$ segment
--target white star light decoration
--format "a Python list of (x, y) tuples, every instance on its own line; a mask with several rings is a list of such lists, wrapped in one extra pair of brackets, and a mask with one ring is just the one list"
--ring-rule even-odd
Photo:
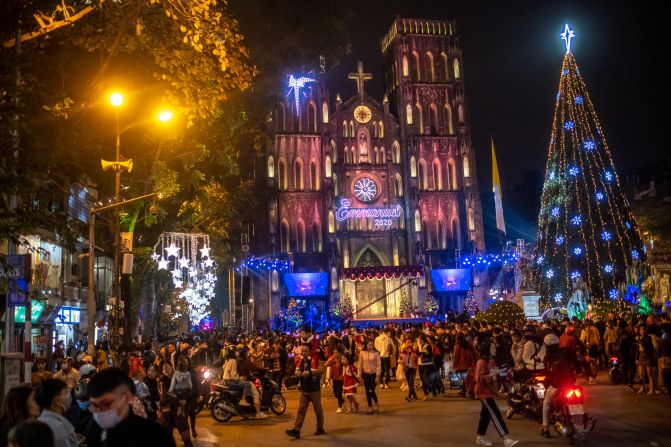
[(306, 84), (317, 81), (315, 79), (303, 76), (296, 78), (293, 74), (288, 76), (287, 86), (289, 87), (287, 97), (293, 93), (295, 104), (297, 114), (300, 115), (300, 99), (301, 91)]
[(180, 248), (175, 245), (174, 242), (164, 249), (169, 257), (177, 257), (179, 253), (180, 249)]
[[(217, 279), (215, 273), (216, 265), (210, 254), (209, 237), (205, 234), (173, 233), (164, 233), (154, 249), (152, 259), (157, 262), (158, 269), (170, 271), (174, 287), (179, 296), (187, 300), (189, 306), (188, 310), (191, 324), (198, 324), (203, 318), (209, 314), (208, 309), (210, 303), (214, 296), (214, 290)], [(165, 251), (165, 257), (160, 254)]]
[(561, 39), (566, 41), (566, 52), (570, 54), (571, 40), (575, 35), (573, 31), (569, 29), (568, 23), (567, 25), (566, 23), (564, 32), (559, 35), (563, 38)]

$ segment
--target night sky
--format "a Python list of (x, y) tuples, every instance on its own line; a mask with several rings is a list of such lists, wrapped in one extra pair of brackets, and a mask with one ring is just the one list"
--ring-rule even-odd
[(490, 135), (494, 138), (504, 191), (521, 182), (523, 171), (535, 169), (544, 171), (547, 149), (565, 45), (560, 36), (566, 22), (575, 32), (572, 49), (603, 126), (607, 141), (619, 170), (647, 164), (670, 156), (667, 140), (670, 71), (671, 37), (665, 15), (659, 9), (637, 2), (533, 1), (473, 1), (381, 0), (348, 2), (353, 14), (350, 31), (352, 35), (352, 53), (329, 73), (329, 84), (332, 97), (339, 91), (344, 100), (355, 93), (355, 83), (346, 79), (347, 72), (355, 71), (357, 60), (363, 60), (366, 71), (373, 72), (375, 79), (366, 83), (366, 91), (379, 100), (384, 92), (380, 39), (388, 30), (394, 16), (436, 19), (455, 17), (463, 55), (462, 72), (464, 76), (472, 136), (477, 155), (479, 181), (482, 188), (491, 189)]

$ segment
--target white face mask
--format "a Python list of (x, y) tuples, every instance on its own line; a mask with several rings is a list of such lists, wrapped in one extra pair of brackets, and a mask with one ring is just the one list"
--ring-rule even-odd
[(105, 411), (97, 412), (93, 412), (93, 417), (95, 421), (102, 429), (107, 430), (116, 427), (122, 420), (120, 416), (118, 415), (117, 410), (120, 406), (125, 404), (125, 399), (123, 399), (120, 404)]

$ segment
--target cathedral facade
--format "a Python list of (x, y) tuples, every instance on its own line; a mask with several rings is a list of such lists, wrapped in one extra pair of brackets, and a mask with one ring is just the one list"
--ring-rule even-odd
[(374, 76), (365, 72), (361, 62), (349, 77), (357, 86), (357, 95), (343, 101), (337, 94), (333, 103), (326, 82), (317, 75), (292, 75), (287, 78), (287, 89), (273, 112), (274, 142), (267, 152), (267, 176), (269, 192), (268, 252), (272, 257), (290, 260), (291, 272), (270, 271), (257, 277), (254, 293), (257, 320), (267, 318), (286, 305), (289, 298), (312, 304), (323, 311), (332, 310), (340, 299), (348, 298), (354, 306), (354, 320), (408, 318), (401, 305), (402, 298), (421, 311), (427, 293), (436, 296), (442, 308), (457, 311), (464, 294), (438, 294), (431, 272), (455, 267), (459, 255), (484, 251), (482, 215), (465, 97), (461, 54), (454, 21), (396, 18), (380, 46), (387, 62), (379, 75), (385, 78), (386, 92), (383, 98), (373, 98), (365, 92), (365, 82)]

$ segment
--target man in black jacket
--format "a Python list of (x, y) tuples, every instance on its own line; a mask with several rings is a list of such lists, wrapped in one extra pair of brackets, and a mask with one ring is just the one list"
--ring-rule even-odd
[(101, 444), (106, 447), (127, 447), (135, 445), (177, 447), (169, 430), (155, 422), (136, 416), (130, 408), (130, 402), (133, 396), (133, 383), (121, 369), (115, 368), (109, 368), (95, 375), (87, 387), (90, 396), (88, 408), (97, 424), (103, 429), (101, 437)]
[(286, 431), (287, 434), (295, 438), (300, 438), (300, 432), (309, 404), (312, 403), (315, 412), (317, 423), (317, 429), (314, 435), (321, 435), (325, 434), (324, 428), (324, 419), (323, 410), (321, 404), (321, 390), (320, 377), (325, 371), (324, 365), (319, 358), (311, 358), (310, 351), (311, 353), (310, 345), (302, 345), (301, 358), (297, 365), (295, 375), (299, 377), (300, 387), (300, 399), (294, 428)]

